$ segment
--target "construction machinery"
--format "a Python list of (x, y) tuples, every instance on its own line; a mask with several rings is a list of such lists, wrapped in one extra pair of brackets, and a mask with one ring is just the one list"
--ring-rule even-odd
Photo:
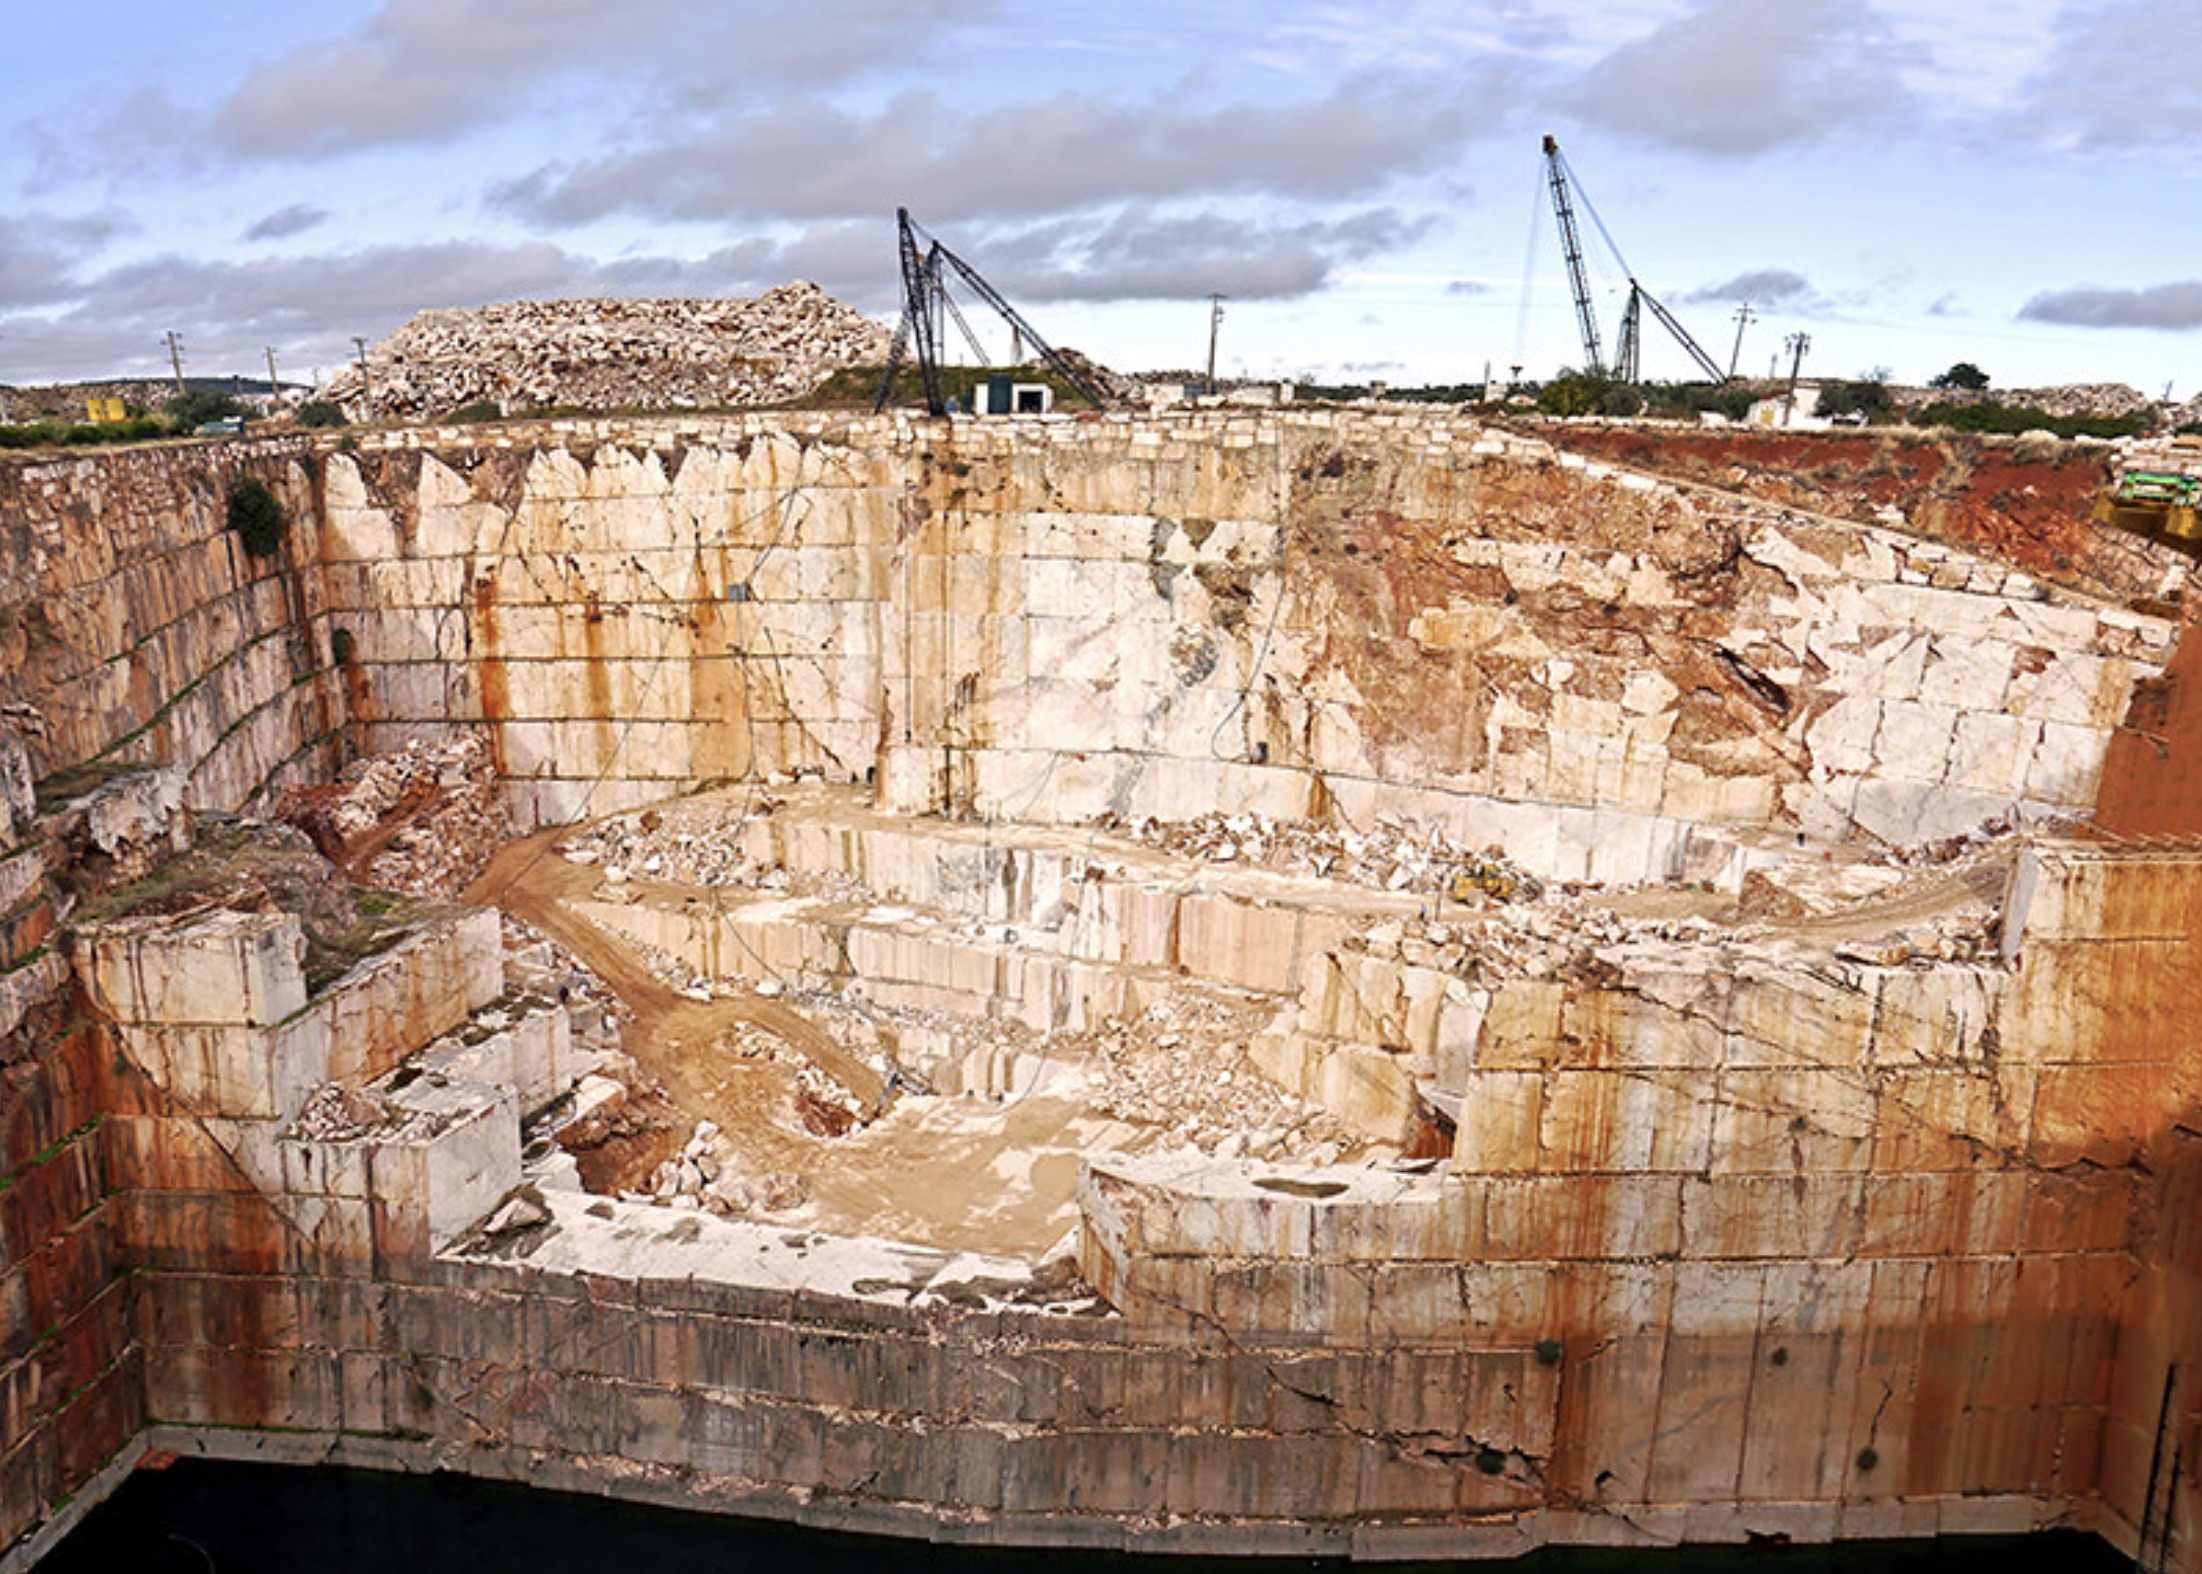
[(976, 356), (983, 360), (975, 335), (947, 289), (952, 275), (1008, 322), (1019, 345), (1029, 345), (1042, 361), (1097, 410), (1104, 407), (1103, 398), (1068, 359), (1054, 349), (977, 270), (915, 224), (907, 209), (898, 209), (898, 239), (903, 289), (903, 313), (892, 344), (873, 412), (885, 409), (909, 348), (915, 347), (929, 415), (940, 416), (949, 413), (942, 353), (945, 322), (953, 320)]
[[(1542, 138), (1547, 180), (1560, 235), (1588, 375), (1631, 384), (1640, 380), (1642, 319), (1646, 310), (1676, 340), (1713, 384), (1726, 383), (1730, 378), (1666, 306), (1641, 285), (1628, 266), (1560, 150), (1556, 138), (1548, 134)], [(1615, 353), (1610, 365), (1604, 355), (1575, 212), (1578, 203), (1589, 217), (1614, 262), (1627, 277), (1628, 293), (1618, 329)]]
[(2125, 472), (2099, 495), (2093, 515), (2096, 521), (2165, 542), (2202, 557), (2202, 478), (2176, 471), (2134, 470)]

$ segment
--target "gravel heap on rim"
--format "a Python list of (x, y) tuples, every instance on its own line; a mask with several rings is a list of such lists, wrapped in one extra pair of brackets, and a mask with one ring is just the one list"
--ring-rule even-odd
[(769, 404), (802, 396), (843, 366), (883, 363), (891, 332), (807, 281), (796, 281), (749, 300), (711, 299), (533, 301), (423, 311), (368, 354), (373, 409), (356, 365), (332, 376), (327, 392), (354, 419), (433, 416), (486, 400), (510, 412), (553, 405), (593, 409), (714, 407)]

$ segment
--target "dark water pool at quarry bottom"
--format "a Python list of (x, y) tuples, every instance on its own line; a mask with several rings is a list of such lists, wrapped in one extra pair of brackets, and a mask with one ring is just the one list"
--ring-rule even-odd
[[(819, 1531), (778, 1523), (656, 1508), (449, 1475), (402, 1475), (341, 1468), (298, 1468), (185, 1460), (164, 1471), (138, 1470), (38, 1565), (37, 1574), (574, 1574), (783, 1574), (1275, 1574), (1356, 1567), (1336, 1560), (1197, 1558), (949, 1546)], [(2020, 1538), (1969, 1538), (1788, 1548), (1689, 1548), (1653, 1551), (1547, 1549), (1510, 1563), (1370, 1565), (1370, 1569), (1491, 1571), (1509, 1574), (2084, 1574), (2125, 1574), (2133, 1565), (2098, 1539), (2067, 1531)]]

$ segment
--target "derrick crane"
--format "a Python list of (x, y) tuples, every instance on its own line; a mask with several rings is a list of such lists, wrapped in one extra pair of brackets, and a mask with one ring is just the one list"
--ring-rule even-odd
[(915, 345), (929, 415), (947, 414), (942, 357), (945, 318), (951, 318), (976, 351), (976, 337), (946, 288), (951, 274), (1005, 319), (1022, 343), (1032, 346), (1043, 362), (1098, 410), (1105, 401), (1068, 359), (1054, 349), (977, 270), (919, 227), (905, 209), (897, 209), (898, 239), (903, 288), (903, 314), (892, 343), (873, 413), (885, 409), (908, 347)]
[[(1647, 307), (1713, 383), (1726, 383), (1728, 376), (1664, 304), (1644, 288), (1629, 269), (1618, 248), (1561, 153), (1556, 138), (1548, 134), (1543, 139), (1548, 181), (1564, 254), (1588, 373), (1601, 379), (1609, 374), (1622, 383), (1639, 381), (1642, 313)], [(1614, 259), (1628, 277), (1629, 292), (1620, 323), (1612, 366), (1605, 362), (1574, 209), (1578, 199)]]

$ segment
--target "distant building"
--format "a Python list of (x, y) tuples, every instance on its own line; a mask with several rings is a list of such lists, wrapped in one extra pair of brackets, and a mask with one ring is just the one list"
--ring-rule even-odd
[(1786, 392), (1754, 401), (1746, 413), (1743, 423), (1749, 426), (1809, 430), (1827, 430), (1837, 423), (1818, 413), (1822, 384), (1799, 381), (1792, 394)]

